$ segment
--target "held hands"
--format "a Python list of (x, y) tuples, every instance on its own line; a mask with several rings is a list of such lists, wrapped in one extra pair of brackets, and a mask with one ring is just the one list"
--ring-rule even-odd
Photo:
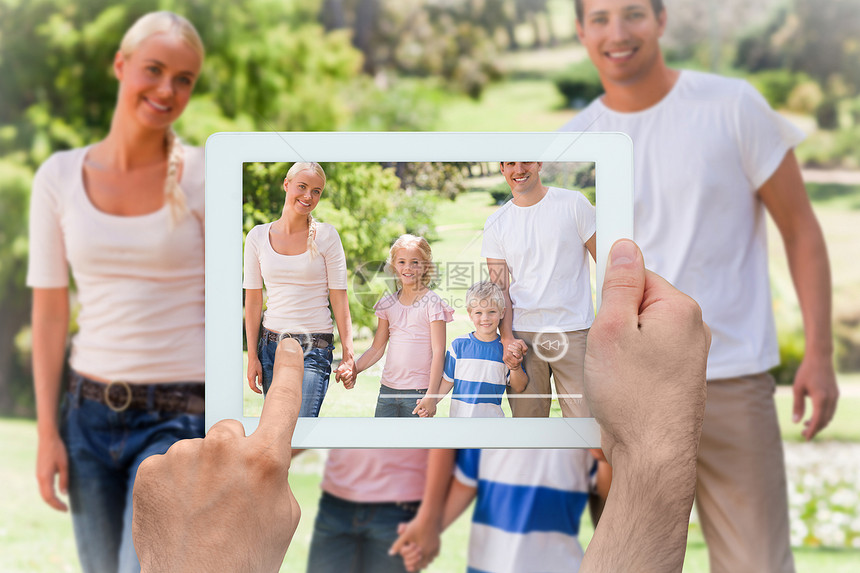
[(416, 400), (416, 406), (412, 413), (416, 414), (420, 417), (434, 417), (436, 412), (436, 407), (438, 400), (434, 397), (426, 396), (426, 395), (420, 399)]
[(353, 359), (348, 359), (346, 360), (342, 360), (335, 372), (335, 378), (337, 382), (341, 382), (345, 389), (352, 389), (356, 383), (357, 373), (355, 370), (355, 364)]
[(522, 339), (503, 340), (504, 348), (503, 361), (509, 369), (516, 370), (520, 365), (525, 355), (528, 351), (528, 348), (526, 344)]
[(400, 523), (397, 530), (398, 538), (389, 550), (389, 555), (399, 554), (403, 559), (405, 568), (408, 572), (413, 573), (425, 568), (438, 556), (441, 545), (440, 531), (438, 527), (434, 527), (429, 521), (417, 516), (407, 523)]
[(510, 370), (517, 370), (521, 365), (524, 359), (524, 355), (528, 350), (525, 344), (522, 340), (517, 339), (516, 341), (511, 343), (506, 347), (505, 355), (506, 357), (509, 352), (510, 358), (506, 360), (503, 356), (503, 360)]
[(273, 381), (265, 401), (257, 430), (250, 436), (245, 437), (243, 425), (235, 420), (224, 420), (212, 427), (204, 439), (180, 440), (164, 454), (149, 457), (140, 465), (133, 490), (133, 533), (134, 543), (144, 572), (241, 571), (278, 571), (300, 518), (300, 509), (288, 481), (291, 453), (291, 440), (299, 412), (303, 369), (302, 349), (295, 340), (285, 339), (277, 345)]

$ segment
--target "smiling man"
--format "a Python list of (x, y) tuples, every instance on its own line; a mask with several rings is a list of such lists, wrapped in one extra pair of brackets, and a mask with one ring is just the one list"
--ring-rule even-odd
[(794, 422), (803, 418), (805, 398), (812, 398), (813, 412), (802, 433), (808, 440), (827, 425), (834, 413), (838, 394), (832, 362), (830, 270), (823, 236), (807, 197), (793, 149), (804, 135), (770, 108), (762, 96), (745, 81), (666, 67), (659, 44), (668, 19), (662, 0), (577, 0), (577, 32), (599, 74), (605, 93), (562, 128), (571, 131), (621, 131), (630, 135), (634, 143), (635, 240), (641, 247), (648, 266), (698, 302), (714, 336), (708, 361), (708, 398), (698, 461), (697, 505), (709, 551), (712, 571), (751, 572), (794, 571), (790, 548), (783, 452), (773, 397), (774, 381), (767, 371), (779, 362), (768, 274), (765, 211), (769, 212), (782, 235), (804, 320), (806, 355), (794, 382)]
[[(544, 186), (540, 176), (542, 162), (509, 162), (500, 162), (500, 169), (510, 187), (513, 198), (486, 220), (481, 254), (486, 258), (491, 280), (501, 287), (509, 310), (502, 319), (499, 328), (507, 365), (514, 369), (524, 355), (524, 367), (530, 380), (522, 393), (508, 394), (513, 417), (548, 417), (550, 410), (552, 391), (549, 378), (554, 378), (562, 412), (565, 417), (591, 416), (587, 406), (579, 397), (583, 391), (583, 364), (587, 334), (594, 317), (587, 256), (595, 257), (595, 209), (583, 195), (576, 191)], [(536, 342), (546, 341), (544, 349), (534, 346)], [(518, 353), (509, 350), (519, 347)]]

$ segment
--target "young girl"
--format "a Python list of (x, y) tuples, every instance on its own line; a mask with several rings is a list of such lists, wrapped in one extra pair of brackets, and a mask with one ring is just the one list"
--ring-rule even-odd
[[(297, 339), (305, 349), (304, 372), (300, 416), (317, 416), (328, 387), (331, 370), (333, 342), (333, 327), (329, 304), (333, 311), (343, 347), (343, 357), (338, 373), (352, 369), (353, 356), (351, 322), (347, 296), (347, 278), (345, 254), (338, 233), (332, 225), (316, 221), (311, 214), (319, 201), (327, 179), (319, 163), (297, 162), (288, 171), (284, 180), (285, 202), (281, 217), (274, 222), (256, 226), (247, 234), (244, 256), (245, 320), (248, 349), (248, 384), (256, 393), (267, 392), (272, 380), (275, 351), (280, 337), (289, 336)], [(261, 322), (264, 283), (267, 290), (267, 308)]]
[[(170, 11), (145, 14), (126, 31), (112, 64), (120, 91), (107, 137), (91, 146), (54, 153), (40, 168), (33, 182), (30, 215), (30, 258), (27, 282), (33, 289), (33, 365), (39, 436), (36, 473), (42, 498), (54, 509), (67, 510), (55, 491), (57, 476), (61, 491), (68, 492), (79, 555), (83, 571), (139, 572), (140, 568), (132, 541), (132, 489), (138, 466), (149, 455), (164, 453), (178, 439), (203, 437), (204, 361), (204, 181), (203, 150), (181, 144), (171, 127), (187, 105), (202, 65), (204, 48), (192, 24)], [(79, 332), (72, 338), (68, 380), (62, 376), (70, 312), (69, 269), (76, 283)], [(64, 396), (61, 414), (56, 409)]]
[[(453, 319), (453, 309), (428, 287), (433, 274), (432, 251), (426, 239), (407, 234), (398, 238), (390, 249), (387, 265), (393, 271), (399, 290), (380, 299), (374, 307), (378, 325), (371, 347), (357, 360), (351, 377), (353, 382), (357, 374), (375, 364), (382, 356), (389, 341), (391, 345), (381, 379), (381, 387), (375, 413), (376, 417), (417, 417), (417, 405), (433, 381), (441, 380), (444, 363), (446, 336), (446, 323)], [(435, 411), (435, 406), (428, 403), (425, 409)]]

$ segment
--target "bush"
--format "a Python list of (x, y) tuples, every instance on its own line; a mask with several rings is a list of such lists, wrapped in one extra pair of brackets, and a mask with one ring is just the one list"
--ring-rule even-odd
[(825, 130), (834, 130), (839, 128), (839, 122), (838, 101), (832, 97), (826, 97), (815, 110), (815, 116), (818, 127)]
[(846, 102), (846, 111), (851, 121), (852, 125), (856, 127), (860, 127), (860, 97), (856, 97)]
[(788, 109), (794, 112), (810, 115), (813, 115), (824, 99), (824, 95), (820, 86), (814, 81), (810, 80), (805, 82), (800, 83), (792, 89), (787, 99), (786, 105)]
[(800, 164), (807, 167), (855, 169), (860, 168), (860, 125), (840, 129), (836, 131), (819, 131), (812, 134), (797, 149), (797, 156)]
[(809, 76), (801, 72), (792, 72), (786, 69), (776, 69), (763, 71), (749, 76), (749, 80), (762, 94), (773, 108), (778, 109), (786, 106), (789, 100), (791, 94), (800, 84), (815, 83)]
[(598, 72), (590, 62), (586, 60), (572, 66), (565, 71), (555, 76), (554, 81), (558, 90), (562, 93), (569, 105), (576, 108), (584, 107), (589, 102), (601, 95), (603, 91)]
[(860, 371), (860, 312), (855, 311), (854, 315), (841, 317), (834, 323), (835, 352), (837, 371), (844, 372), (856, 372)]
[(511, 198), (511, 194), (510, 190), (497, 190), (495, 191), (490, 191), (491, 196), (495, 205), (503, 205), (507, 200)]
[(770, 370), (776, 381), (777, 385), (791, 385), (804, 356), (805, 341), (802, 330), (785, 333), (778, 333), (780, 358), (780, 364)]

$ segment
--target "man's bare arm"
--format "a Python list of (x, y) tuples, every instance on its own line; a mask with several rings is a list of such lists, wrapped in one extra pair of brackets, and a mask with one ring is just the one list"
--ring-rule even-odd
[(806, 422), (802, 434), (808, 441), (826, 426), (834, 416), (839, 395), (833, 364), (831, 281), (829, 261), (823, 234), (811, 206), (794, 153), (789, 151), (776, 171), (758, 191), (759, 195), (782, 235), (790, 269), (802, 313), (805, 337), (805, 354), (794, 381), (793, 421), (797, 423), (804, 417), (806, 397), (811, 398), (813, 410), (811, 418)]
[(502, 259), (487, 258), (486, 261), (490, 280), (501, 288), (505, 299), (506, 311), (499, 324), (499, 330), (502, 344), (504, 345), (504, 360), (510, 369), (517, 361), (513, 357), (510, 347), (511, 343), (516, 343), (519, 347), (522, 355), (528, 351), (527, 345), (521, 340), (514, 337), (512, 328), (514, 312), (509, 290), (510, 282), (510, 273), (506, 261)]

